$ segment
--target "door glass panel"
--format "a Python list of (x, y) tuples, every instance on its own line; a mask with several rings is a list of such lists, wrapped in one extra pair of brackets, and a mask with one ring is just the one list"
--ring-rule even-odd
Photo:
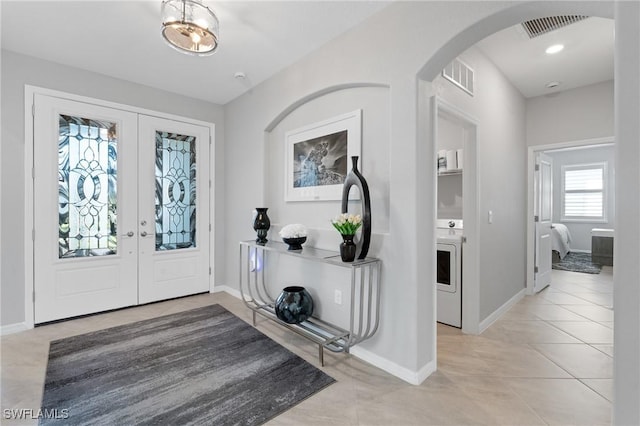
[(115, 123), (65, 115), (59, 115), (58, 157), (59, 235), (59, 258), (68, 258), (109, 255), (117, 253), (117, 133)]
[(156, 131), (156, 167), (155, 220), (156, 251), (192, 248), (196, 246), (196, 164), (195, 137), (166, 132)]

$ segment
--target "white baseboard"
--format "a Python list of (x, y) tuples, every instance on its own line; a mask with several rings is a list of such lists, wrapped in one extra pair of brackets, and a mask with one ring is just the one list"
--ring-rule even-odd
[(416, 372), (408, 369), (377, 355), (372, 352), (357, 346), (355, 346), (350, 349), (350, 353), (354, 356), (403, 380), (413, 385), (419, 385), (436, 370), (434, 361), (427, 364)]
[(17, 333), (19, 332), (28, 330), (30, 328), (26, 322), (22, 322), (24, 323), (18, 323), (6, 325), (0, 327), (0, 336)]
[(480, 322), (479, 327), (479, 335), (487, 329), (505, 313), (514, 305), (519, 301), (525, 296), (526, 289), (524, 287), (523, 289), (506, 302), (484, 320)]
[(242, 298), (240, 291), (234, 288), (228, 286), (222, 285), (215, 285), (214, 288), (213, 293), (224, 292), (225, 292), (239, 299), (243, 299)]

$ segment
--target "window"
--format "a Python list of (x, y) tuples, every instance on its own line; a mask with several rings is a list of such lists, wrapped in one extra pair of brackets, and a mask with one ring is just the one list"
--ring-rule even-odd
[(601, 222), (606, 221), (606, 190), (607, 163), (584, 164), (567, 166), (562, 166), (562, 221), (578, 221)]

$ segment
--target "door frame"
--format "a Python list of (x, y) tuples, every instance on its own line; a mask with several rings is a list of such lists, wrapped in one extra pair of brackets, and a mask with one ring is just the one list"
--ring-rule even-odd
[(24, 106), (25, 128), (25, 149), (24, 168), (25, 178), (24, 193), (25, 197), (24, 202), (25, 219), (24, 238), (25, 245), (24, 249), (25, 263), (24, 273), (25, 309), (25, 320), (24, 325), (29, 329), (35, 326), (34, 313), (34, 291), (35, 279), (34, 238), (35, 229), (34, 216), (34, 174), (35, 170), (34, 161), (34, 100), (36, 94), (54, 97), (92, 104), (151, 116), (193, 124), (209, 128), (210, 139), (209, 160), (209, 213), (208, 218), (211, 225), (208, 242), (209, 246), (209, 263), (210, 267), (209, 282), (209, 292), (213, 293), (214, 289), (213, 277), (215, 276), (214, 265), (211, 260), (215, 258), (215, 231), (214, 227), (215, 199), (213, 192), (213, 182), (215, 174), (215, 124), (178, 115), (151, 110), (134, 106), (102, 100), (85, 96), (25, 84), (25, 101)]
[(535, 182), (535, 158), (537, 153), (552, 150), (599, 145), (606, 144), (615, 143), (614, 135), (605, 137), (561, 142), (541, 145), (529, 146), (527, 160), (527, 251), (526, 274), (526, 295), (534, 295), (535, 277), (535, 273), (534, 269), (535, 265), (535, 223), (534, 218), (535, 212), (534, 208)]
[[(463, 241), (461, 245), (462, 256), (462, 277), (460, 284), (462, 295), (462, 332), (470, 334), (479, 334), (481, 330), (480, 313), (480, 283), (479, 278), (480, 264), (479, 241), (479, 194), (480, 180), (477, 172), (478, 168), (478, 135), (479, 122), (476, 118), (450, 103), (441, 96), (433, 96), (435, 120), (432, 129), (432, 151), (433, 164), (437, 164), (437, 119), (441, 116), (459, 123), (465, 128), (463, 179)], [(436, 187), (438, 176), (436, 167), (433, 176)], [(434, 248), (437, 244), (437, 236), (434, 236)], [(437, 220), (437, 209), (434, 216)], [(436, 230), (436, 222), (432, 228)], [(437, 290), (435, 294), (437, 305)]]

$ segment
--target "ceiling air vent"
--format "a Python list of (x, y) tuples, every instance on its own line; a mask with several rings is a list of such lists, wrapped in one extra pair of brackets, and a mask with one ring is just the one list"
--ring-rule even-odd
[(523, 22), (522, 25), (529, 37), (530, 38), (534, 38), (544, 34), (582, 20), (588, 18), (588, 16), (578, 15), (566, 15), (564, 16), (555, 16), (536, 19)]
[(442, 73), (443, 77), (472, 96), (474, 93), (474, 70), (458, 58), (455, 58), (448, 66), (443, 69)]

